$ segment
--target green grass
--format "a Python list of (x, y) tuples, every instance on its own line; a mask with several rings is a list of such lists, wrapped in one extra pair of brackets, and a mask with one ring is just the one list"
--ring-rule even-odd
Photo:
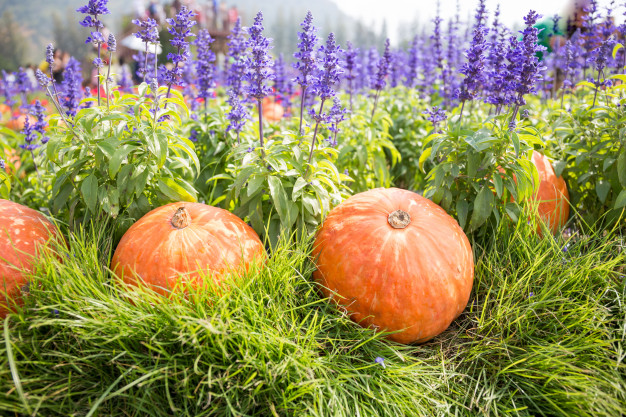
[[(420, 346), (403, 346), (389, 342), (379, 333), (358, 327), (344, 314), (321, 298), (310, 278), (309, 243), (282, 245), (263, 271), (252, 271), (228, 292), (208, 288), (168, 300), (141, 291), (129, 292), (116, 285), (105, 265), (111, 254), (104, 231), (72, 236), (62, 263), (52, 257), (41, 264), (24, 308), (6, 319), (0, 344), (0, 413), (51, 416), (199, 416), (203, 415), (270, 416), (512, 416), (616, 416), (626, 412), (626, 296), (625, 292), (626, 252), (622, 238), (616, 231), (571, 240), (565, 253), (560, 240), (535, 238), (525, 229), (509, 234), (502, 232), (490, 242), (474, 243), (477, 265), (473, 292), (467, 310), (440, 337)], [(385, 368), (375, 362), (376, 356), (384, 358)]]

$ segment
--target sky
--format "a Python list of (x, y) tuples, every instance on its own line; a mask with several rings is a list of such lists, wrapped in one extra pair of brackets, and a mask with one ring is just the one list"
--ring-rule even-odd
[[(389, 35), (392, 41), (397, 38), (397, 34), (403, 23), (409, 23), (417, 17), (420, 25), (429, 24), (430, 20), (436, 16), (437, 0), (334, 0), (337, 5), (345, 12), (369, 25), (373, 23), (378, 30), (382, 25), (382, 21), (386, 20)], [(522, 19), (531, 9), (536, 11), (545, 17), (552, 16), (557, 13), (563, 15), (568, 9), (573, 7), (574, 0), (486, 0), (487, 10), (491, 12), (500, 4), (501, 14), (501, 20), (509, 27), (520, 27), (523, 21)], [(441, 16), (445, 20), (455, 15), (457, 0), (440, 0)], [(461, 11), (461, 18), (465, 19), (469, 12), (473, 15), (479, 0), (458, 0)], [(610, 0), (598, 0), (597, 2), (603, 13)], [(613, 12), (618, 18), (622, 17), (623, 9), (620, 8)], [(617, 0), (617, 4), (623, 3)]]

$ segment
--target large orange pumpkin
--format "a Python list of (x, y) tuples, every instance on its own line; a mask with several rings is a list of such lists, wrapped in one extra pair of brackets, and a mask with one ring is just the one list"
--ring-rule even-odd
[(562, 177), (557, 178), (554, 170), (548, 158), (535, 150), (532, 155), (532, 162), (537, 168), (539, 174), (540, 182), (538, 190), (532, 200), (536, 201), (538, 205), (538, 213), (553, 234), (557, 232), (560, 228), (564, 226), (569, 216), (569, 196), (566, 184)]
[(11, 305), (10, 301), (21, 303), (21, 288), (27, 284), (27, 274), (32, 271), (38, 254), (51, 241), (61, 236), (59, 230), (39, 212), (19, 204), (6, 200), (0, 199), (0, 318), (4, 318), (10, 310)]
[(252, 262), (263, 262), (266, 256), (264, 247), (257, 234), (237, 216), (225, 210), (199, 203), (177, 202), (154, 209), (137, 221), (123, 236), (115, 252), (111, 263), (114, 271), (126, 284), (138, 285), (140, 281), (164, 296), (186, 282), (202, 286), (202, 275), (211, 275), (214, 282), (218, 284), (224, 275), (234, 272), (241, 272), (249, 267)]
[(352, 196), (329, 213), (316, 237), (313, 253), (317, 268), (313, 275), (325, 295), (346, 308), (353, 319), (361, 325), (374, 327), (389, 331), (401, 331), (388, 337), (402, 343), (423, 342), (443, 332), (466, 307), (472, 287), (474, 266), (472, 249), (466, 236), (456, 221), (437, 205), (413, 192), (394, 188), (388, 189), (379, 188)]

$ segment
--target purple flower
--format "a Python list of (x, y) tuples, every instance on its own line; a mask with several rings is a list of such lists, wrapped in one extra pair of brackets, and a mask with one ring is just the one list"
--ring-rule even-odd
[(138, 63), (136, 74), (139, 78), (144, 78), (149, 83), (154, 76), (155, 70), (154, 66), (155, 64), (155, 55), (149, 52), (146, 56), (141, 50), (131, 57)]
[(5, 162), (1, 157), (0, 159), (0, 169), (5, 169), (6, 167)]
[(428, 115), (427, 120), (428, 120), (432, 123), (433, 127), (434, 130), (437, 131), (437, 126), (439, 122), (444, 122), (447, 118), (447, 117), (444, 110), (438, 106), (434, 106), (432, 109), (424, 111), (423, 114), (427, 114)]
[(357, 76), (359, 69), (360, 63), (358, 59), (359, 50), (357, 48), (353, 48), (353, 45), (349, 42), (347, 42), (347, 48), (344, 53), (345, 69), (345, 78), (347, 82), (347, 90), (350, 97), (350, 109), (352, 109), (352, 99), (353, 93), (355, 89), (354, 81)]
[(84, 27), (95, 27), (97, 31), (105, 26), (98, 20), (98, 16), (101, 15), (110, 14), (110, 12), (106, 6), (109, 0), (89, 0), (88, 4), (77, 9), (77, 12), (87, 15), (81, 23), (80, 21), (80, 25)]
[(415, 86), (417, 81), (419, 64), (420, 59), (419, 40), (418, 35), (415, 35), (412, 41), (411, 46), (408, 53), (408, 61), (407, 66), (406, 79), (405, 83), (407, 87), (411, 88)]
[(538, 45), (538, 29), (533, 27), (541, 16), (531, 10), (524, 20), (526, 27), (522, 32), (522, 40), (519, 44), (520, 51), (518, 56), (519, 60), (517, 63), (521, 69), (516, 89), (517, 94), (516, 105), (522, 105), (527, 104), (522, 96), (535, 92), (537, 83), (541, 80), (541, 71), (543, 68), (540, 64), (536, 54), (545, 50), (545, 47)]
[(214, 52), (211, 49), (211, 45), (214, 41), (207, 30), (202, 29), (198, 33), (198, 37), (194, 43), (197, 46), (196, 51), (196, 59), (195, 63), (196, 77), (197, 97), (205, 100), (205, 104), (209, 98), (213, 96), (213, 90), (216, 86), (214, 79), (215, 65), (214, 65), (216, 57)]
[(70, 116), (75, 116), (79, 107), (79, 103), (82, 98), (82, 72), (80, 63), (71, 56), (64, 70), (62, 83), (60, 84), (59, 93), (59, 102), (66, 110), (66, 114)]
[(167, 97), (169, 97), (169, 92), (171, 85), (176, 83), (183, 74), (183, 65), (190, 56), (189, 47), (189, 43), (185, 38), (196, 36), (191, 32), (191, 28), (197, 23), (191, 19), (197, 14), (182, 5), (180, 12), (173, 18), (165, 19), (169, 25), (168, 32), (172, 35), (171, 44), (176, 49), (176, 53), (168, 53), (167, 58), (172, 61), (173, 65), (172, 69), (163, 69), (163, 82), (168, 85), (168, 92)]
[(364, 82), (368, 89), (373, 89), (376, 81), (376, 73), (378, 69), (379, 55), (378, 51), (375, 47), (371, 47), (368, 52), (367, 56), (366, 73), (365, 71), (366, 78)]
[(284, 107), (288, 112), (291, 107), (291, 97), (294, 92), (293, 82), (291, 78), (287, 76), (286, 71), (287, 71), (282, 52), (274, 64), (274, 73), (275, 77), (274, 84), (274, 94), (277, 100), (276, 101)]
[(312, 81), (311, 78), (314, 74), (316, 70), (316, 48), (318, 40), (316, 33), (318, 29), (312, 23), (314, 18), (309, 10), (304, 21), (300, 24), (302, 31), (297, 33), (299, 41), (298, 46), (298, 52), (293, 54), (297, 61), (292, 66), (300, 72), (294, 81), (301, 86), (303, 91), (303, 98), (306, 93), (306, 88), (310, 86)]
[(377, 72), (375, 81), (373, 85), (374, 89), (378, 90), (382, 90), (386, 85), (386, 78), (389, 72), (389, 68), (391, 61), (390, 42), (388, 37), (385, 42), (385, 47), (383, 55), (378, 64)]
[(328, 119), (331, 125), (328, 127), (329, 131), (333, 132), (335, 140), (334, 141), (336, 146), (336, 140), (337, 134), (340, 130), (338, 126), (341, 122), (345, 120), (345, 115), (347, 111), (342, 105), (340, 100), (336, 95), (333, 99), (333, 105), (330, 110), (328, 115)]
[(262, 12), (258, 12), (254, 20), (254, 24), (245, 30), (249, 36), (248, 46), (251, 48), (251, 54), (244, 59), (246, 68), (244, 78), (250, 84), (244, 89), (249, 96), (259, 100), (271, 94), (271, 87), (267, 84), (274, 79), (274, 75), (271, 71), (272, 63), (271, 57), (269, 53), (270, 45), (270, 39), (264, 37), (262, 33), (264, 29), (262, 24), (263, 20)]
[(20, 144), (19, 147), (23, 149), (31, 152), (36, 149), (41, 145), (35, 143), (37, 136), (34, 129), (34, 125), (31, 124), (28, 116), (25, 120), (24, 128), (23, 128), (22, 132), (24, 135), (24, 144)]
[(485, 52), (488, 48), (488, 44), (486, 40), (487, 28), (482, 24), (485, 17), (485, 0), (480, 0), (476, 16), (476, 22), (473, 31), (473, 36), (469, 47), (466, 51), (467, 61), (462, 67), (459, 72), (465, 75), (460, 88), (457, 93), (457, 98), (462, 102), (473, 99), (482, 87), (484, 78), (485, 56)]
[(199, 131), (196, 129), (192, 129), (190, 132), (189, 140), (193, 142), (197, 142), (198, 140), (197, 136), (198, 138)]
[(534, 292), (531, 291), (529, 294), (529, 298), (534, 296)]
[(384, 363), (384, 358), (380, 357), (376, 357), (375, 360), (376, 363), (381, 365), (383, 368), (384, 369), (386, 368), (385, 361)]
[(101, 58), (96, 57), (93, 61), (93, 65), (98, 68), (102, 68), (104, 65), (104, 64)]
[(229, 121), (226, 131), (234, 130), (239, 133), (243, 128), (249, 116), (247, 109), (243, 106), (237, 95), (230, 91), (230, 95), (228, 101), (231, 107), (231, 111), (227, 113), (226, 117)]
[(52, 67), (53, 69), (54, 61), (54, 48), (52, 43), (50, 43), (46, 48), (46, 61), (51, 69)]
[(228, 38), (228, 52), (226, 62), (229, 63), (226, 72), (226, 85), (228, 85), (235, 95), (239, 96), (243, 94), (242, 83), (245, 72), (245, 58), (247, 50), (247, 42), (245, 38), (243, 29), (241, 27), (241, 20), (238, 18)]
[(45, 107), (41, 104), (40, 100), (36, 100), (34, 104), (30, 108), (29, 113), (36, 118), (36, 122), (32, 127), (33, 131), (39, 132), (41, 136), (41, 143), (43, 144), (47, 143), (49, 139), (46, 135), (46, 129), (48, 126), (45, 113), (46, 111)]
[(116, 39), (115, 37), (111, 32), (108, 37), (107, 43), (108, 49), (111, 52), (115, 52), (117, 44), (116, 43)]
[(46, 75), (39, 69), (37, 69), (35, 73), (36, 78), (39, 84), (44, 90), (47, 89), (47, 88), (50, 83), (50, 78)]
[(159, 42), (159, 38), (158, 27), (156, 20), (148, 18), (147, 20), (143, 21), (136, 19), (132, 20), (132, 23), (140, 27), (142, 29), (135, 33), (134, 32), (134, 36), (140, 39), (147, 44), (155, 44)]
[(339, 56), (342, 52), (340, 46), (336, 43), (334, 34), (331, 32), (328, 36), (326, 44), (319, 47), (320, 58), (317, 59), (321, 68), (319, 74), (314, 80), (312, 86), (313, 91), (323, 100), (334, 97), (336, 93), (334, 89), (334, 85), (339, 83), (340, 76), (343, 72), (339, 62)]

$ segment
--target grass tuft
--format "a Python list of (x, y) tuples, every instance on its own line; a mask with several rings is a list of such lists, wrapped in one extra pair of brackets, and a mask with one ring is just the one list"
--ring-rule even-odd
[[(24, 306), (4, 321), (4, 343), (0, 343), (0, 409), (3, 414), (115, 416), (229, 415), (262, 416), (300, 415), (305, 416), (445, 416), (449, 415), (492, 416), (510, 415), (581, 416), (616, 416), (626, 411), (626, 320), (624, 270), (626, 259), (623, 238), (616, 232), (564, 239), (539, 239), (527, 227), (501, 234), (490, 242), (474, 242), (477, 258), (474, 288), (468, 307), (446, 332), (424, 345), (404, 346), (387, 341), (382, 333), (360, 327), (320, 296), (311, 279), (312, 267), (308, 256), (311, 242), (281, 243), (263, 270), (253, 270), (226, 283), (228, 290), (211, 287), (187, 291), (166, 299), (144, 289), (128, 290), (118, 285), (107, 266), (111, 256), (111, 245), (103, 228), (71, 235), (66, 249), (61, 249), (61, 262), (51, 255), (40, 264)], [(384, 358), (384, 368), (375, 358)]]

